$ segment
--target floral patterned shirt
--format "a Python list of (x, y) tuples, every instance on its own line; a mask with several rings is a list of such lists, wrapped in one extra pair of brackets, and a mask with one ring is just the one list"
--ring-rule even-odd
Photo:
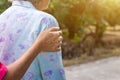
[[(55, 18), (49, 14), (41, 11), (39, 11), (33, 6), (31, 2), (27, 1), (13, 1), (12, 6), (10, 7), (0, 15), (0, 61), (6, 65), (8, 65), (14, 62), (15, 61), (24, 54), (24, 53), (33, 43), (37, 37), (39, 33), (52, 26), (58, 26), (58, 24)], [(57, 52), (41, 52), (32, 63), (31, 65), (21, 80), (66, 80), (65, 78), (65, 74), (62, 62), (62, 56), (61, 51)]]

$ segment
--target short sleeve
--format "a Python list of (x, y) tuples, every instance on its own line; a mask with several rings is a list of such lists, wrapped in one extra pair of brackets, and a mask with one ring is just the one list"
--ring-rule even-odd
[(50, 15), (48, 16), (49, 15), (45, 16), (41, 19), (40, 24), (41, 31), (42, 31), (48, 28), (53, 27), (58, 27), (59, 25), (57, 21), (53, 16)]
[(7, 69), (6, 66), (1, 63), (0, 64), (0, 80), (2, 80), (2, 79), (5, 75), (7, 73)]
[(33, 28), (33, 32), (32, 37), (33, 41), (37, 38), (40, 33), (46, 29), (50, 28), (51, 27), (59, 27), (59, 25), (56, 19), (55, 20), (55, 16), (54, 18), (53, 16), (49, 14), (44, 13), (38, 17), (36, 22), (37, 24), (38, 25)]

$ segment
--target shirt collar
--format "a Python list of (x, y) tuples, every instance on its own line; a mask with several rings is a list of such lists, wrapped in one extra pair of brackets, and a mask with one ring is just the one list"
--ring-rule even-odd
[(20, 6), (28, 8), (36, 9), (31, 2), (27, 1), (16, 1), (18, 0), (12, 2), (12, 6)]

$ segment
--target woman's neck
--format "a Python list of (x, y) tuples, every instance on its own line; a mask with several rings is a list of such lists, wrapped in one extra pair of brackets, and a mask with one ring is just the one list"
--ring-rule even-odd
[(38, 0), (27, 0), (25, 1), (30, 1), (38, 10), (39, 8), (40, 1)]

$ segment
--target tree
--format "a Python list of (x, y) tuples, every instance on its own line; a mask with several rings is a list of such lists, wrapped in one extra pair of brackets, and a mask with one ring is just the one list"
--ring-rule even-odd
[[(68, 31), (67, 33), (68, 35), (66, 36), (70, 39), (74, 39), (76, 36), (79, 37), (79, 46), (82, 43), (91, 36), (93, 40), (94, 41), (93, 46), (90, 46), (90, 50), (96, 47), (100, 44), (101, 46), (102, 40), (103, 35), (106, 30), (108, 26), (113, 26), (113, 27), (118, 24), (120, 24), (120, 0), (54, 0), (51, 5), (50, 8), (51, 13), (56, 17), (63, 29), (67, 30)], [(92, 26), (92, 28), (88, 27), (91, 26)], [(87, 47), (86, 45), (85, 47), (83, 48)], [(94, 32), (93, 30), (94, 27)], [(86, 44), (86, 42), (84, 43)], [(89, 45), (89, 42), (88, 43)]]

